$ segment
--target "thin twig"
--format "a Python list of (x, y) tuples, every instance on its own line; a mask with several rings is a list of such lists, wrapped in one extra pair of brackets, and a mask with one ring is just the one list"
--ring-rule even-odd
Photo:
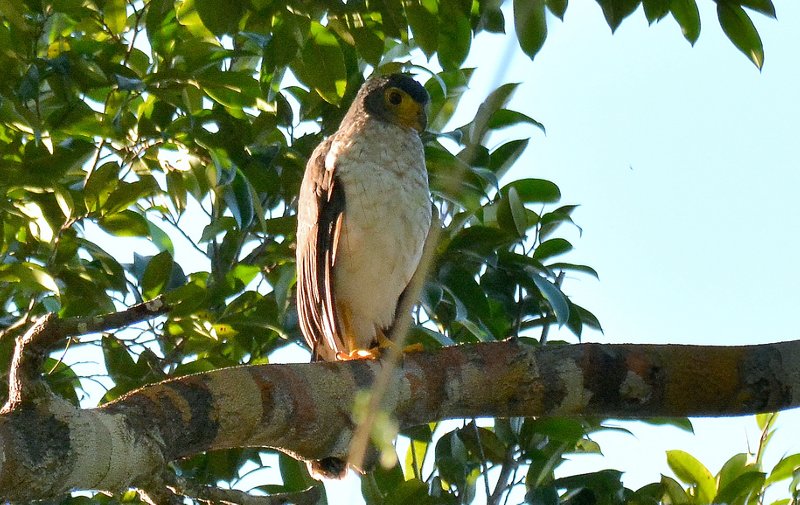
[(404, 343), (411, 325), (411, 309), (419, 299), (424, 283), (433, 261), (436, 249), (442, 233), (441, 223), (438, 216), (434, 214), (417, 271), (409, 283), (407, 296), (403, 298), (397, 309), (396, 319), (390, 339), (393, 343), (382, 362), (383, 368), (373, 384), (365, 418), (356, 428), (351, 442), (348, 463), (357, 468), (362, 468), (367, 450), (369, 439), (381, 408), (381, 404), (388, 390), (404, 349)]

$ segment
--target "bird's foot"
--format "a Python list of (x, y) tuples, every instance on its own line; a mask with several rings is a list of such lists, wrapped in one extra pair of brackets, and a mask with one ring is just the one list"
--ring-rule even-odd
[[(382, 331), (378, 331), (376, 337), (378, 345), (378, 349), (386, 350), (396, 345), (393, 341), (388, 338)], [(424, 351), (424, 347), (420, 342), (415, 344), (411, 344), (403, 347), (403, 353), (415, 352), (419, 352)]]
[(338, 352), (336, 355), (336, 359), (340, 361), (360, 360), (367, 359), (376, 359), (380, 358), (381, 352), (381, 348), (372, 348), (370, 349), (358, 349), (348, 352)]
[(406, 353), (417, 352), (421, 352), (425, 350), (425, 348), (423, 344), (419, 343), (414, 343), (416, 344), (411, 344), (404, 347), (403, 352)]

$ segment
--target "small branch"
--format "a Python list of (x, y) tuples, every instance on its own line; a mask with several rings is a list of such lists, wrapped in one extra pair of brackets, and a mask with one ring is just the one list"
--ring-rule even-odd
[(516, 470), (517, 463), (515, 462), (514, 453), (515, 447), (511, 445), (506, 452), (505, 458), (502, 465), (494, 491), (490, 496), (487, 496), (487, 505), (499, 505), (505, 492), (508, 488), (508, 483), (513, 471)]
[(313, 486), (298, 492), (279, 493), (263, 496), (256, 496), (243, 491), (206, 486), (196, 487), (190, 492), (180, 491), (184, 496), (195, 499), (200, 502), (211, 505), (222, 504), (249, 505), (316, 505), (322, 498), (321, 486)]
[(49, 351), (59, 343), (71, 337), (106, 331), (126, 326), (156, 317), (167, 312), (168, 308), (162, 297), (158, 297), (152, 300), (132, 306), (122, 311), (98, 316), (60, 319), (51, 313), (44, 316), (35, 322), (27, 332), (17, 338), (9, 376), (9, 393), (7, 403), (0, 410), (0, 414), (7, 413), (23, 402), (45, 395), (47, 390), (40, 378), (41, 367)]

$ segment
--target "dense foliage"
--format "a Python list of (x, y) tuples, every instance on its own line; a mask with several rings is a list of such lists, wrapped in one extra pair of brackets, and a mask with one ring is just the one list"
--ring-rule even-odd
[[(493, 134), (510, 126), (542, 127), (535, 119), (505, 107), (516, 86), (506, 83), (491, 92), (468, 124), (453, 126), (450, 121), (473, 71), (462, 66), (476, 34), (515, 29), (521, 49), (532, 58), (544, 43), (551, 14), (563, 19), (567, 0), (515, 0), (510, 10), (496, 0), (306, 2), (197, 0), (173, 1), (0, 0), (0, 305), (0, 360), (7, 371), (13, 339), (28, 321), (48, 311), (65, 316), (101, 314), (165, 292), (174, 308), (159, 324), (86, 340), (102, 349), (109, 388), (101, 402), (162, 378), (239, 364), (266, 363), (273, 351), (301, 340), (293, 301), (295, 202), (307, 157), (324, 136), (335, 130), (347, 106), (368, 73), (413, 70), (432, 96), (430, 132), (424, 139), (434, 201), (446, 226), (410, 339), (429, 347), (524, 336), (534, 345), (545, 345), (549, 324), (563, 324), (579, 337), (584, 327), (599, 328), (597, 319), (561, 291), (564, 271), (596, 275), (592, 268), (555, 259), (572, 248), (558, 233), (571, 223), (572, 205), (559, 205), (560, 191), (554, 183), (540, 179), (502, 180), (529, 140)], [(712, 502), (746, 503), (755, 500), (765, 485), (790, 476), (799, 463), (787, 457), (767, 478), (758, 461), (737, 454), (716, 478), (687, 454), (671, 453), (669, 462), (684, 485), (668, 477), (633, 494), (613, 471), (555, 479), (554, 471), (567, 453), (600, 451), (588, 435), (604, 426), (598, 419), (498, 419), (419, 427), (404, 434), (410, 441), (398, 464), (363, 478), (364, 498), (370, 503), (467, 503), (484, 491), (488, 503), (501, 503), (513, 487), (531, 503)], [(692, 44), (700, 34), (700, 21), (695, 0), (597, 0), (612, 30), (641, 5), (650, 23), (672, 14)], [(175, 471), (202, 484), (234, 481), (242, 468), (262, 467), (269, 451), (243, 450), (201, 455), (175, 464)], [(759, 67), (764, 60), (760, 38), (743, 7), (774, 17), (771, 0), (717, 0), (718, 20), (731, 41)], [(50, 382), (59, 393), (77, 404), (88, 379), (54, 358), (46, 364)], [(281, 454), (278, 463), (283, 480), (260, 488), (271, 492), (303, 489), (311, 483), (302, 465)], [(98, 494), (93, 500), (107, 503), (113, 499)], [(77, 341), (66, 352), (81, 351)], [(485, 487), (481, 476), (493, 472)], [(120, 500), (137, 501), (130, 493)]]

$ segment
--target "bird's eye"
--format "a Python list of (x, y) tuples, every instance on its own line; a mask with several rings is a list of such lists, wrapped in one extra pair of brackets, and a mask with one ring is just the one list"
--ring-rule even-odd
[(389, 102), (394, 105), (398, 105), (402, 102), (403, 98), (401, 94), (397, 91), (393, 91), (389, 93), (388, 98)]

